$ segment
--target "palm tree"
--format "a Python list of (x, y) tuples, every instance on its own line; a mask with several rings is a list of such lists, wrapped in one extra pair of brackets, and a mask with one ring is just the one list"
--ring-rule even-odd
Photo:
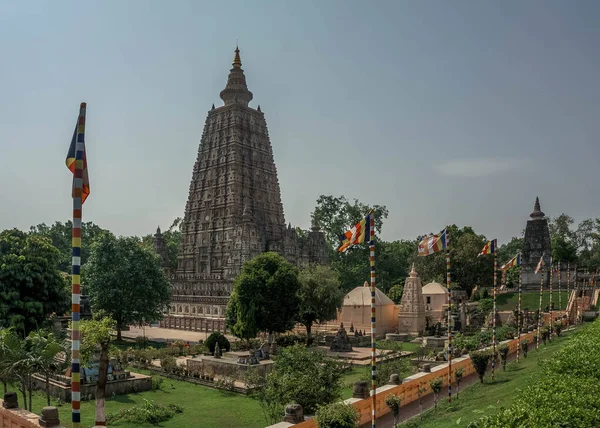
[(7, 384), (15, 379), (14, 371), (12, 370), (14, 350), (19, 347), (20, 340), (16, 335), (12, 329), (2, 329), (0, 332), (0, 381), (2, 382), (5, 395), (7, 392)]
[[(67, 353), (65, 343), (58, 340), (53, 333), (45, 334), (45, 332), (39, 330), (31, 333), (26, 340), (28, 352), (28, 358), (33, 372), (43, 375), (45, 378), (45, 382), (47, 401), (47, 405), (50, 406), (50, 400), (49, 381), (50, 375), (56, 372), (59, 366), (57, 359), (58, 354), (62, 352)], [(31, 389), (30, 392), (30, 407), (31, 405)]]

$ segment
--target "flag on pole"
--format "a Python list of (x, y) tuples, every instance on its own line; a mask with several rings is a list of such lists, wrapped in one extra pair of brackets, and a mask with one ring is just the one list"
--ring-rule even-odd
[(521, 266), (521, 254), (519, 251), (519, 253), (506, 263), (502, 266), (501, 265), (501, 270), (505, 271), (506, 270), (512, 267), (517, 266)]
[(478, 257), (484, 255), (491, 254), (495, 254), (497, 245), (497, 239), (493, 239), (493, 240), (487, 242), (483, 248), (478, 255)]
[(447, 230), (445, 229), (438, 234), (428, 236), (423, 239), (418, 245), (418, 256), (427, 256), (445, 250), (447, 246)]
[(362, 219), (356, 225), (346, 232), (340, 237), (341, 241), (341, 245), (338, 249), (338, 252), (344, 252), (354, 245), (363, 243), (369, 241), (371, 232), (371, 218), (373, 215), (372, 211)]
[[(80, 178), (82, 179), (82, 189), (81, 202), (83, 204), (90, 193), (89, 179), (88, 175), (84, 136), (85, 128), (85, 117), (80, 116), (76, 125), (66, 159), (66, 165), (73, 174), (74, 175), (73, 180)], [(80, 142), (83, 148), (82, 169), (82, 177), (76, 177), (76, 142)], [(73, 193), (75, 189), (75, 183), (73, 186)]]
[(543, 258), (543, 256), (541, 256), (537, 266), (535, 270), (535, 274), (537, 274), (541, 269), (544, 265), (545, 264)]

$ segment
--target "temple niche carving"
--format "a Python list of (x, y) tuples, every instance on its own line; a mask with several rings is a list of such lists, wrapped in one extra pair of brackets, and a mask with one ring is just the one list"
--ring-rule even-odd
[[(204, 331), (225, 330), (224, 315), (235, 277), (240, 273), (243, 264), (263, 252), (272, 251), (279, 253), (289, 261), (298, 265), (328, 262), (328, 250), (324, 235), (315, 220), (306, 236), (300, 237), (292, 224), (286, 226), (276, 168), (264, 114), (259, 107), (255, 109), (248, 105), (254, 95), (248, 90), (239, 51), (236, 47), (234, 58), (225, 89), (219, 94), (225, 105), (215, 108), (213, 104), (207, 116), (189, 189), (189, 195), (182, 224), (182, 240), (177, 262), (177, 269), (171, 275), (173, 293), (170, 311), (160, 323), (161, 327)], [(161, 256), (162, 247), (156, 242), (155, 249)]]
[(551, 241), (547, 218), (541, 210), (539, 199), (536, 197), (534, 207), (526, 226), (522, 254), (522, 286), (526, 289), (539, 289), (543, 274), (546, 287), (549, 283), (549, 275), (546, 274), (546, 268), (535, 274), (535, 270), (539, 262), (541, 256), (544, 255), (544, 259), (546, 263), (550, 262), (552, 251)]

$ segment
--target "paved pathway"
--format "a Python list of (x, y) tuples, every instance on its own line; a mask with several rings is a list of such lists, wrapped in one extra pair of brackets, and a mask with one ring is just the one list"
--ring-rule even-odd
[[(181, 340), (191, 342), (197, 342), (201, 340), (205, 341), (210, 333), (162, 328), (158, 327), (147, 327), (143, 328), (131, 327), (129, 331), (123, 331), (121, 336), (133, 339), (139, 336), (144, 336), (153, 341), (162, 342)], [(225, 335), (230, 340), (236, 340), (232, 335)]]

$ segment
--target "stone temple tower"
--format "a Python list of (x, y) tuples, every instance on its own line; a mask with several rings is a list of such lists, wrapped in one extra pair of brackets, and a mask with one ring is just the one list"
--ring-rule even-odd
[(423, 300), (421, 280), (418, 275), (413, 264), (408, 278), (406, 278), (398, 318), (398, 330), (400, 334), (415, 335), (422, 334), (425, 329), (426, 323), (425, 305)]
[[(535, 270), (542, 255), (544, 255), (544, 259), (546, 263), (550, 262), (552, 252), (551, 241), (547, 219), (541, 209), (539, 200), (536, 196), (534, 207), (526, 226), (522, 253), (523, 283), (523, 287), (527, 289), (539, 289), (542, 273), (535, 274)], [(547, 286), (549, 282), (549, 275), (546, 274), (544, 268), (545, 282)]]
[(240, 273), (243, 263), (266, 251), (278, 252), (291, 262), (298, 264), (325, 262), (326, 248), (314, 249), (315, 245), (325, 243), (322, 232), (314, 229), (309, 235), (311, 245), (303, 245), (292, 225), (286, 227), (275, 163), (264, 114), (259, 107), (255, 109), (248, 105), (254, 96), (247, 86), (239, 49), (236, 48), (226, 87), (220, 93), (223, 105), (208, 112), (189, 189), (189, 195), (182, 224), (182, 239), (176, 272), (172, 275), (173, 295), (170, 311), (160, 324), (164, 327), (202, 331), (225, 330), (224, 314), (235, 277)]

